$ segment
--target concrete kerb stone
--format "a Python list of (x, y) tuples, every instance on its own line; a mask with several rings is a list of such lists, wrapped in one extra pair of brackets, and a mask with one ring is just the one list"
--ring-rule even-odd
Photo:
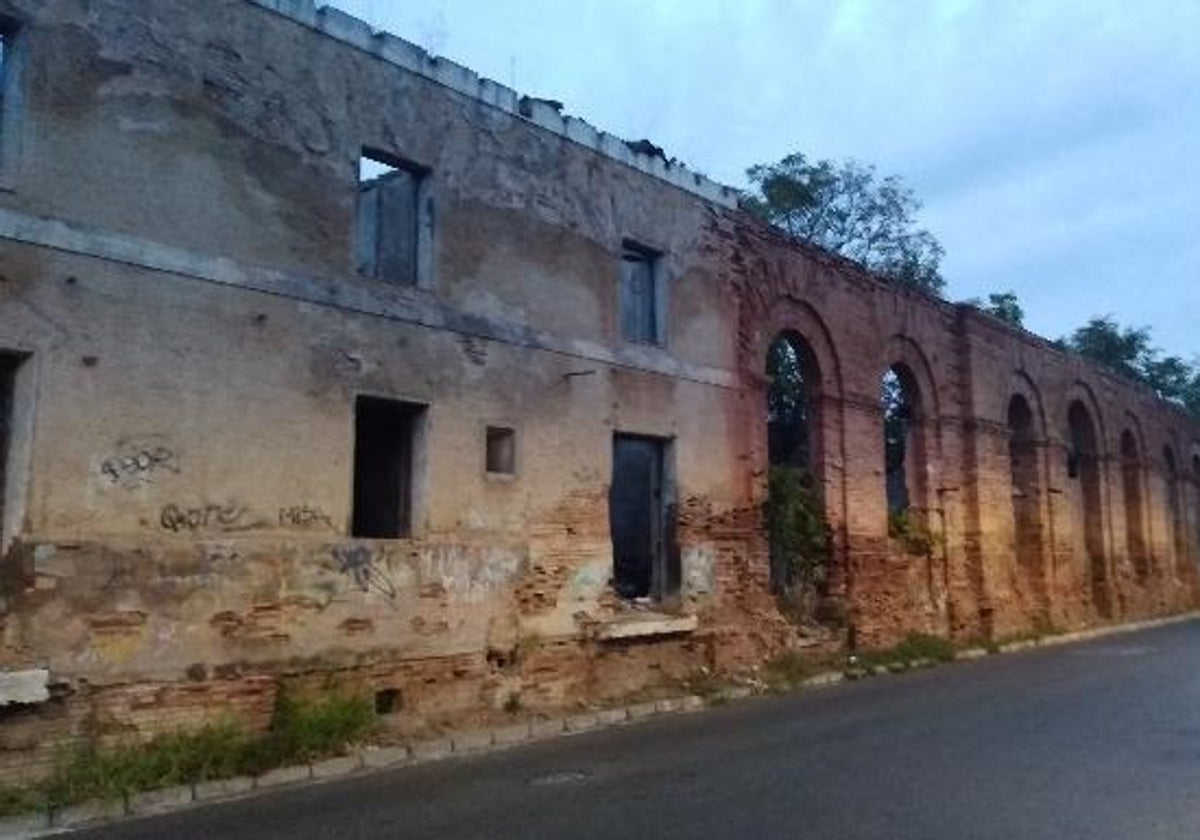
[(530, 739), (531, 735), (531, 724), (528, 722), (524, 722), (494, 729), (492, 732), (494, 742), (496, 746), (501, 746), (521, 743)]
[(452, 747), (453, 753), (467, 753), (483, 751), (492, 747), (494, 743), (492, 730), (477, 730), (457, 733), (451, 736)]
[(294, 784), (310, 779), (312, 775), (310, 765), (300, 765), (278, 768), (265, 773), (255, 779), (255, 787), (261, 789)]
[(130, 815), (145, 816), (168, 813), (194, 802), (194, 787), (189, 784), (133, 794), (129, 797), (126, 810)]
[(801, 686), (807, 688), (820, 688), (840, 684), (845, 680), (845, 674), (838, 671), (828, 671), (807, 678), (801, 682)]
[(243, 776), (195, 783), (193, 789), (194, 801), (203, 802), (237, 797), (245, 795), (253, 791), (255, 784), (253, 777)]
[(336, 757), (316, 762), (310, 764), (311, 775), (313, 779), (327, 779), (346, 775), (360, 770), (363, 766), (361, 755), (355, 754), (353, 755)]
[(599, 725), (604, 726), (611, 726), (625, 724), (629, 719), (628, 711), (624, 708), (616, 708), (598, 711), (596, 715)]
[(384, 747), (369, 747), (361, 751), (361, 760), (364, 767), (370, 769), (382, 769), (397, 766), (408, 762), (412, 757), (409, 748), (405, 746), (388, 746)]
[(600, 721), (597, 713), (583, 713), (570, 716), (565, 720), (565, 729), (568, 734), (573, 734), (585, 732), (593, 730), (600, 726)]
[(530, 733), (532, 738), (539, 739), (553, 737), (563, 734), (565, 730), (565, 720), (562, 718), (554, 718), (550, 719), (534, 721), (530, 727)]
[(442, 760), (451, 756), (453, 752), (453, 744), (450, 737), (413, 743), (408, 749), (408, 755), (415, 761), (425, 762)]
[(55, 829), (74, 828), (121, 818), (126, 815), (126, 804), (123, 798), (116, 800), (92, 800), (52, 811), (50, 818), (50, 826)]
[(629, 720), (636, 720), (652, 716), (658, 713), (657, 703), (653, 702), (646, 702), (627, 706), (627, 712)]
[(38, 836), (50, 828), (51, 823), (48, 812), (43, 811), (15, 817), (0, 818), (0, 837), (7, 838), (11, 840), (21, 840)]

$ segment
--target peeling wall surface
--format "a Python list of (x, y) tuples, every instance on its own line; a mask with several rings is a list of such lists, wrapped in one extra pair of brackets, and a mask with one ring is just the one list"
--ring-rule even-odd
[[(504, 705), (515, 693), (529, 709), (601, 701), (707, 669), (746, 669), (797, 639), (772, 597), (762, 512), (768, 471), (766, 349), (783, 332), (812, 348), (820, 447), (814, 455), (834, 548), (829, 587), (859, 645), (888, 645), (917, 630), (965, 641), (1174, 613), (1196, 605), (1200, 522), (1197, 431), (1180, 411), (1149, 393), (977, 312), (885, 285), (851, 263), (785, 239), (737, 210), (734, 194), (637, 144), (631, 145), (335, 11), (279, 0), (157, 0), (2, 0), (0, 14), (9, 26), (0, 163), (0, 356), (11, 370), (2, 495), (4, 534), (1, 671), (49, 676), (0, 678), (16, 693), (0, 724), (0, 775), (47, 760), (54, 746), (88, 732), (148, 734), (231, 714), (264, 723), (281, 680), (337, 678), (372, 691), (399, 690), (405, 715), (428, 721)], [(668, 549), (679, 565), (677, 590), (654, 603), (627, 603), (614, 590), (608, 498), (616, 433), (664, 441)], [(423, 407), (413, 448), (411, 532), (394, 540), (353, 538), (356, 399), (385, 397)], [(354, 254), (360, 157), (369, 148), (422, 171), (425, 279), (410, 287), (358, 276)], [(921, 392), (918, 507), (934, 536), (932, 550), (915, 557), (889, 537), (879, 377), (901, 364)], [(656, 253), (662, 344), (625, 342), (620, 317), (621, 260), (630, 242)], [(487, 427), (514, 430), (513, 474), (486, 471)], [(1072, 435), (1084, 415), (1095, 435), (1090, 452)], [(1028, 408), (1029, 421), (1014, 435), (1015, 399)]]

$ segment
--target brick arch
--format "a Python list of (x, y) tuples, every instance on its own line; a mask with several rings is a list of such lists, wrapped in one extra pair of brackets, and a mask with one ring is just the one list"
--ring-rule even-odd
[(890, 368), (901, 366), (910, 372), (919, 392), (921, 419), (922, 423), (930, 423), (940, 418), (940, 396), (937, 380), (927, 356), (916, 341), (904, 334), (895, 334), (889, 338), (884, 348), (884, 355), (879, 366), (877, 379), (881, 378)]
[(1141, 422), (1133, 412), (1126, 410), (1118, 437), (1117, 449), (1120, 471), (1120, 482), (1125, 533), (1125, 545), (1127, 556), (1139, 581), (1144, 582), (1151, 573), (1150, 535), (1147, 527), (1146, 480), (1147, 453)]
[[(1073, 553), (1077, 553), (1081, 568), (1090, 584), (1093, 608), (1099, 617), (1108, 618), (1113, 615), (1114, 597), (1108, 551), (1109, 518), (1106, 514), (1105, 493), (1106, 485), (1104, 465), (1107, 455), (1107, 438), (1103, 419), (1093, 390), (1085, 383), (1077, 379), (1067, 391), (1061, 428), (1065, 443), (1066, 479), (1069, 484), (1078, 482), (1078, 489), (1071, 491)], [(1081, 443), (1093, 451), (1078, 451), (1079, 435), (1090, 439)]]
[(794, 335), (800, 338), (812, 352), (820, 379), (819, 391), (823, 399), (841, 399), (843, 395), (843, 380), (840, 356), (831, 333), (819, 311), (808, 302), (783, 297), (749, 329), (743, 332), (747, 340), (743, 347), (743, 368), (752, 380), (765, 380), (764, 362), (771, 344), (781, 335)]
[[(1040, 389), (1029, 375), (1023, 370), (1016, 370), (1012, 376), (1007, 397), (1003, 404), (1002, 409), (1006, 412), (1013, 398), (1018, 396), (1024, 399), (1030, 409), (1033, 418), (1035, 432), (1034, 439), (1040, 443), (1044, 443), (1048, 437), (1048, 427), (1044, 404)], [(998, 422), (1006, 423), (1008, 417), (1001, 417)]]
[[(1034, 612), (1044, 620), (1049, 620), (1050, 611), (1048, 547), (1053, 543), (1053, 521), (1050, 513), (1048, 487), (1049, 466), (1046, 461), (1048, 430), (1044, 405), (1039, 388), (1024, 370), (1016, 370), (1011, 377), (1003, 421), (1008, 433), (1008, 446), (1012, 533), (1012, 550), (1021, 587)], [(1027, 437), (1021, 437), (1015, 427), (1022, 409), (1027, 413), (1028, 430)]]
[[(1109, 446), (1108, 427), (1101, 409), (1099, 400), (1092, 386), (1083, 380), (1076, 379), (1067, 390), (1064, 401), (1064, 414), (1061, 420), (1061, 428), (1065, 434), (1069, 426), (1068, 414), (1072, 405), (1076, 402), (1081, 402), (1086, 409), (1095, 429), (1097, 449), (1097, 456), (1102, 459), (1107, 458), (1109, 454)], [(1065, 437), (1069, 441), (1069, 434)]]

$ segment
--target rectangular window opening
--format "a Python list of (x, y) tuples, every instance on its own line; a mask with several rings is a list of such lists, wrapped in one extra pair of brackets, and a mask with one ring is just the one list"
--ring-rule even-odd
[(620, 286), (620, 311), (622, 335), (627, 341), (649, 344), (662, 344), (660, 279), (661, 255), (655, 251), (628, 241), (623, 244)]
[(357, 272), (361, 275), (401, 285), (416, 285), (419, 279), (423, 185), (427, 174), (426, 170), (381, 153), (364, 151), (359, 163), (356, 245)]
[(5, 506), (10, 473), (9, 456), (13, 435), (15, 391), (17, 371), (23, 357), (10, 353), (0, 352), (0, 523), (8, 523)]
[(609, 510), (613, 555), (613, 587), (624, 600), (661, 602), (677, 595), (680, 587), (680, 559), (675, 546), (673, 493), (669, 456), (670, 441), (638, 436), (618, 434), (614, 438)]
[(12, 19), (0, 16), (0, 134), (7, 127), (12, 118), (11, 113), (14, 98), (12, 88), (15, 82), (16, 77), (13, 60), (15, 43), (20, 26)]
[(397, 538), (410, 536), (412, 527), (414, 484), (414, 458), (419, 427), (425, 408), (417, 404), (372, 397), (359, 397), (356, 402), (355, 423), (353, 508), (352, 536), (367, 538)]
[(506, 427), (488, 426), (486, 430), (486, 472), (493, 475), (512, 476), (516, 471), (516, 434), (514, 429)]

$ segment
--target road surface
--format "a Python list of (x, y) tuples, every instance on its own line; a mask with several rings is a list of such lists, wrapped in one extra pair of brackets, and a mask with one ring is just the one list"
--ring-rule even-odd
[(1200, 624), (1189, 623), (1082, 644), (989, 659), (783, 697), (748, 701), (692, 715), (660, 719), (475, 757), (345, 779), (83, 832), (86, 840), (190, 840), (236, 838), (251, 840), (477, 840), (628, 840), (796, 840), (878, 838), (882, 840), (1158, 840), (1200, 839)]

